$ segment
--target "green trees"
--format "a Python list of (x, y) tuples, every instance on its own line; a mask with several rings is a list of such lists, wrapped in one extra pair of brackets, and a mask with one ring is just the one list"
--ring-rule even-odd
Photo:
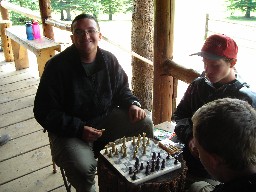
[[(27, 8), (33, 10), (39, 10), (39, 4), (37, 0), (10, 0), (9, 2), (19, 6), (22, 7)], [(24, 22), (31, 20), (30, 18), (23, 16), (22, 16), (19, 14), (12, 11), (10, 13), (10, 18), (14, 26), (15, 25), (21, 25), (26, 23)]]
[(251, 16), (251, 12), (256, 10), (256, 0), (226, 0), (228, 4), (228, 7), (226, 7), (230, 10), (240, 10), (245, 13), (245, 17), (248, 18), (252, 17)]
[[(130, 10), (131, 10), (132, 2), (134, 0), (51, 0), (51, 4), (53, 11), (60, 12), (61, 14), (61, 20), (72, 20), (71, 16), (72, 12), (85, 12), (91, 14), (92, 14), (97, 17), (100, 13), (104, 13), (109, 15), (109, 20), (113, 20), (112, 19), (113, 14), (122, 12), (126, 12)], [(66, 11), (66, 19), (64, 15)]]
[[(97, 17), (99, 13), (100, 7), (101, 9), (101, 3), (100, 5), (99, 0), (58, 0), (51, 0), (52, 11), (59, 12), (61, 13), (61, 18), (59, 19), (64, 20), (70, 21), (73, 19), (71, 18), (72, 12), (85, 12), (91, 14), (92, 14)], [(65, 14), (66, 12), (66, 16), (65, 18)]]

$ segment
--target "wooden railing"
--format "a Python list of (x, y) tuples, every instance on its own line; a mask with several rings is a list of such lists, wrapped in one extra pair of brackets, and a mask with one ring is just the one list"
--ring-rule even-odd
[[(173, 108), (175, 108), (176, 107), (177, 89), (178, 80), (180, 80), (187, 83), (191, 83), (194, 79), (200, 75), (199, 73), (192, 69), (187, 68), (182, 66), (171, 60), (166, 60), (166, 61), (163, 65), (163, 75), (169, 75), (174, 77), (174, 92), (172, 101), (173, 103)], [(13, 4), (6, 1), (1, 1), (1, 6), (9, 11), (13, 11), (34, 19), (41, 20), (41, 16), (37, 13), (29, 9), (19, 7), (19, 6)], [(48, 18), (43, 21), (42, 22), (57, 28), (68, 31), (72, 31), (70, 25), (60, 21), (49, 18)], [(114, 42), (109, 40), (107, 37), (103, 37), (104, 40), (110, 43), (127, 52), (133, 56), (141, 60), (150, 65), (153, 65), (153, 62), (134, 52), (125, 48)]]

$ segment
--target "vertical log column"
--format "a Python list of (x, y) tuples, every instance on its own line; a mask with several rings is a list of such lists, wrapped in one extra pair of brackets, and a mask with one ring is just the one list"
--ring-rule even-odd
[(41, 17), (42, 21), (43, 29), (43, 35), (48, 38), (54, 40), (54, 36), (53, 27), (50, 25), (45, 23), (46, 18), (47, 19), (50, 19), (51, 17), (51, 0), (39, 0), (39, 4)]
[(172, 109), (173, 85), (174, 87), (173, 77), (163, 75), (163, 71), (164, 63), (167, 59), (172, 59), (173, 55), (174, 21), (175, 0), (155, 0), (154, 38), (154, 69), (153, 102), (153, 120), (154, 124), (158, 124), (167, 121), (171, 121)]
[(1, 20), (0, 23), (1, 35), (2, 47), (4, 54), (5, 60), (6, 62), (10, 62), (14, 61), (13, 51), (12, 48), (11, 39), (7, 36), (5, 34), (5, 29), (10, 27), (11, 25), (11, 21), (9, 20)]
[[(1, 34), (2, 48), (4, 52), (5, 61), (7, 62), (11, 62), (14, 61), (13, 53), (11, 43), (11, 39), (9, 38), (5, 34), (5, 29), (11, 26), (11, 23), (8, 10), (3, 7), (0, 4), (0, 8), (2, 20), (1, 19), (0, 26)], [(1, 0), (0, 2), (1, 4)]]

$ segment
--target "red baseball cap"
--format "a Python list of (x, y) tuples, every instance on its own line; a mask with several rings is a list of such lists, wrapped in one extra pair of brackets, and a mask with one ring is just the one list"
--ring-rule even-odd
[(206, 40), (200, 52), (192, 54), (190, 55), (196, 55), (212, 60), (217, 60), (223, 58), (236, 59), (237, 57), (238, 49), (237, 45), (235, 41), (229, 37), (223, 34), (215, 34), (210, 36), (206, 39)]

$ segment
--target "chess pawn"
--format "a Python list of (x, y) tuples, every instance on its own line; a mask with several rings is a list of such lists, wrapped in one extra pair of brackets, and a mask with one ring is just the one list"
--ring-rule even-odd
[(115, 143), (113, 141), (112, 146), (112, 152), (115, 153)]
[(110, 150), (108, 156), (109, 157), (111, 158), (112, 156), (112, 150)]
[(138, 152), (134, 151), (133, 158), (134, 160), (136, 157), (137, 153)]
[(107, 155), (108, 154), (108, 150), (106, 146), (105, 148), (105, 154)]
[(127, 155), (126, 147), (124, 148), (123, 149), (123, 157), (126, 157)]
[(147, 145), (149, 145), (149, 144), (150, 140), (149, 142), (150, 138), (148, 138), (147, 141)]
[(146, 146), (144, 144), (143, 149), (143, 153), (145, 156), (146, 152)]
[(135, 136), (133, 136), (133, 140), (132, 145), (135, 145)]
[(115, 156), (118, 156), (118, 149), (116, 147), (115, 152)]

